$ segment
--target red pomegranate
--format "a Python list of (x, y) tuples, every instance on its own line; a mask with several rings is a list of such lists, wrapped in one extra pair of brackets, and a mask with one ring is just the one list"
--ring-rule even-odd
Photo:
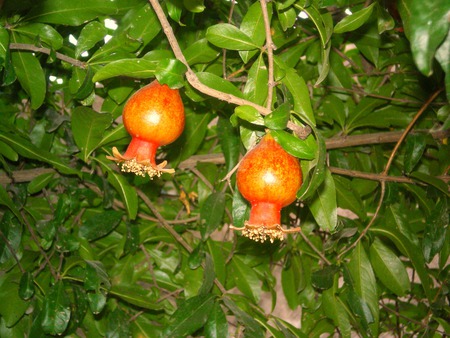
[(148, 174), (150, 178), (157, 176), (159, 177), (163, 172), (169, 173), (173, 173), (174, 169), (164, 169), (167, 164), (167, 160), (160, 164), (156, 164), (155, 158), (157, 147), (169, 144), (176, 140), (183, 131), (185, 122), (184, 107), (179, 91), (160, 84), (156, 80), (151, 83), (141, 88), (131, 96), (125, 105), (123, 112), (123, 122), (126, 129), (132, 138), (130, 143), (124, 155), (120, 154), (116, 147), (113, 148), (113, 156), (108, 156), (108, 159), (115, 161), (121, 166), (121, 170), (125, 172), (131, 172), (141, 176)]
[(235, 230), (242, 231), (243, 235), (253, 240), (263, 242), (268, 239), (273, 243), (275, 239), (283, 239), (285, 234), (299, 231), (301, 228), (287, 229), (282, 228), (280, 218), (281, 209), (295, 201), (297, 192), (302, 183), (302, 175), (299, 160), (285, 151), (270, 134), (266, 134), (257, 146), (247, 153), (241, 162), (237, 172), (237, 186), (243, 197), (251, 203), (250, 217), (242, 228), (231, 227)]

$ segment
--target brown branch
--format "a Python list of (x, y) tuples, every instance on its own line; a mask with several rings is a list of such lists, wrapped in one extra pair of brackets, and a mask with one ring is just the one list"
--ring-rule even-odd
[[(371, 134), (344, 136), (336, 137), (326, 140), (326, 146), (327, 150), (334, 149), (375, 144), (390, 143), (397, 142), (403, 133), (402, 131), (396, 131), (392, 132), (376, 133)], [(28, 182), (41, 174), (50, 173), (57, 173), (56, 169), (48, 168), (36, 168), (34, 169), (29, 169), (14, 171), (9, 175), (5, 173), (0, 173), (0, 184), (4, 186), (8, 184)], [(199, 163), (207, 162), (217, 164), (223, 164), (225, 161), (223, 154), (214, 154), (194, 155), (179, 164), (179, 169), (187, 169), (195, 167)], [(369, 179), (378, 180), (380, 174), (364, 173), (356, 171), (337, 168), (331, 168), (338, 174)], [(417, 130), (410, 133), (413, 134), (428, 134), (435, 139), (444, 139), (450, 136), (450, 130), (444, 130), (428, 131), (426, 130)], [(410, 183), (409, 179), (405, 178), (395, 177), (392, 180), (397, 182)], [(447, 180), (448, 176), (439, 176), (440, 179)], [(389, 181), (392, 179), (386, 176), (385, 180)]]
[[(12, 50), (23, 50), (43, 53), (49, 55), (51, 55), (52, 51), (51, 49), (43, 47), (38, 47), (34, 45), (30, 44), (18, 43), (10, 43), (9, 45), (9, 49)], [(77, 67), (82, 68), (86, 68), (86, 63), (70, 57), (61, 53), (57, 52), (55, 52), (55, 54), (56, 58), (69, 63)]]
[(260, 0), (265, 30), (266, 40), (266, 50), (268, 58), (268, 93), (266, 105), (266, 109), (271, 109), (272, 105), (274, 86), (275, 88), (274, 73), (274, 68), (273, 51), (275, 48), (272, 38), (271, 30), (268, 12), (267, 7), (267, 0)]
[[(415, 124), (420, 117), (430, 104), (434, 101), (441, 91), (441, 89), (431, 95), (429, 98), (422, 106), (411, 121), (403, 132), (396, 144), (381, 175), (388, 178), (388, 173), (394, 158), (397, 152), (404, 140)], [(375, 212), (368, 224), (361, 233), (359, 237), (350, 245), (346, 248), (337, 256), (338, 260), (349, 251), (355, 248), (357, 245), (365, 236), (377, 218), (382, 206), (384, 198), (386, 186), (386, 180), (381, 180), (381, 191), (379, 201)]]

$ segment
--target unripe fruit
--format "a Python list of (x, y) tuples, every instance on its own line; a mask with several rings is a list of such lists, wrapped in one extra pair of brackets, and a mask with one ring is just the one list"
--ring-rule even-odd
[(166, 85), (162, 85), (156, 80), (151, 83), (141, 88), (131, 96), (125, 105), (122, 116), (125, 128), (132, 137), (131, 141), (124, 155), (120, 154), (116, 147), (113, 148), (113, 156), (108, 156), (108, 158), (115, 161), (121, 166), (121, 170), (125, 172), (131, 172), (141, 176), (148, 174), (151, 179), (154, 176), (160, 176), (162, 172), (173, 173), (174, 169), (163, 169), (167, 164), (167, 160), (157, 165), (155, 159), (156, 151), (159, 146), (170, 144), (178, 138), (183, 131), (185, 122), (184, 107), (178, 90), (171, 89)]
[(237, 173), (237, 185), (239, 190), (243, 197), (251, 203), (250, 217), (243, 228), (232, 227), (233, 229), (241, 231), (243, 235), (257, 241), (263, 242), (268, 239), (272, 242), (276, 239), (283, 239), (285, 233), (297, 232), (301, 228), (296, 228), (287, 230), (282, 228), (280, 220), (281, 209), (295, 201), (297, 192), (302, 183), (302, 175), (299, 160), (285, 151), (275, 140), (270, 134), (266, 134), (262, 139), (259, 144), (245, 155), (240, 164)]

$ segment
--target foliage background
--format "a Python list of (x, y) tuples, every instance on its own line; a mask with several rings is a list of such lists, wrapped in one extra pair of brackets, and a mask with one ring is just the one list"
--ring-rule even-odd
[[(449, 318), (448, 143), (450, 79), (449, 1), (275, 0), (271, 1), (137, 0), (20, 0), (0, 1), (0, 66), (2, 85), (0, 95), (0, 337), (129, 337), (185, 336), (288, 337), (408, 335), (435, 336), (450, 334)], [(283, 224), (302, 227), (302, 232), (275, 243), (254, 243), (227, 229), (229, 224), (242, 225), (248, 213), (248, 205), (237, 192), (232, 168), (268, 128), (285, 149), (301, 159), (305, 182), (298, 194), (299, 200), (283, 211)], [(106, 157), (114, 145), (124, 150), (129, 138), (120, 121), (123, 104), (135, 90), (154, 79), (180, 89), (186, 109), (187, 125), (182, 137), (159, 154), (177, 168), (176, 175), (153, 180), (122, 174)]]

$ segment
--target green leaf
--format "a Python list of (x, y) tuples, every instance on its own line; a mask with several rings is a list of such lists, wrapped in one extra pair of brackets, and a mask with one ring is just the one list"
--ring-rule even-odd
[(12, 199), (11, 198), (5, 188), (0, 183), (0, 205), (3, 205), (13, 212), (17, 219), (23, 222), (23, 219), (21, 214), (19, 210)]
[(268, 90), (273, 90), (268, 84), (268, 71), (263, 58), (263, 54), (261, 53), (257, 60), (252, 65), (248, 73), (247, 80), (243, 92), (246, 99), (260, 105), (264, 106), (266, 102), (268, 94)]
[(257, 109), (251, 106), (243, 105), (241, 106), (237, 106), (235, 109), (235, 115), (243, 120), (251, 123), (257, 125), (264, 125), (264, 120), (263, 118)]
[(336, 229), (337, 223), (337, 214), (336, 191), (334, 180), (329, 170), (326, 168), (324, 181), (317, 191), (308, 204), (308, 206), (315, 220), (321, 229), (332, 232)]
[(88, 260), (86, 263), (86, 272), (84, 282), (84, 288), (88, 291), (98, 291), (101, 289), (108, 291), (111, 287), (111, 283), (103, 263), (99, 261)]
[(410, 134), (406, 139), (405, 149), (404, 162), (404, 169), (406, 173), (410, 174), (422, 157), (423, 154), (426, 147), (426, 139), (425, 135), (415, 134)]
[(195, 296), (183, 302), (178, 308), (172, 316), (172, 324), (167, 327), (164, 331), (164, 336), (169, 337), (185, 337), (195, 332), (205, 324), (214, 306), (214, 295), (198, 295), (200, 296)]
[(174, 89), (181, 88), (184, 84), (184, 74), (187, 69), (183, 63), (177, 59), (165, 59), (160, 62), (157, 67), (155, 71), (155, 75), (158, 80), (161, 84), (166, 84), (170, 87)]
[(404, 10), (400, 11), (403, 19), (407, 14), (409, 17), (409, 24), (407, 30), (410, 40), (412, 53), (415, 61), (419, 69), (424, 75), (429, 76), (433, 73), (433, 60), (437, 49), (445, 39), (449, 31), (448, 13), (450, 10), (450, 5), (448, 1), (444, 0), (437, 0), (432, 2), (423, 2), (419, 0), (412, 0), (407, 2), (403, 1)]
[(274, 110), (269, 114), (264, 117), (264, 123), (267, 128), (272, 129), (279, 130), (283, 130), (285, 129), (290, 118), (290, 113), (289, 104), (287, 103), (283, 103)]
[(226, 23), (221, 23), (208, 27), (206, 34), (206, 38), (207, 38), (209, 42), (221, 48), (232, 50), (238, 50), (245, 51), (257, 49), (260, 47), (246, 34), (233, 25)]
[(361, 197), (354, 187), (352, 180), (347, 179), (341, 176), (333, 176), (336, 188), (337, 201), (337, 205), (343, 209), (347, 209), (352, 211), (356, 214), (362, 219), (366, 218), (365, 209), (361, 201)]
[(24, 300), (29, 300), (34, 294), (35, 293), (34, 280), (33, 276), (31, 272), (23, 272), (21, 279), (20, 277), (19, 288), (19, 296)]
[(114, 311), (110, 312), (107, 318), (107, 326), (105, 336), (107, 338), (115, 338), (130, 337), (130, 330), (129, 326), (130, 324), (127, 315), (122, 311), (118, 307)]
[(218, 49), (214, 48), (208, 43), (207, 39), (204, 38), (196, 41), (192, 44), (191, 44), (184, 50), (184, 54), (187, 61), (189, 65), (193, 65), (199, 63), (208, 63), (214, 60), (220, 53)]
[(73, 69), (72, 76), (69, 81), (69, 85), (70, 91), (73, 95), (75, 99), (79, 100), (86, 99), (90, 95), (91, 95), (94, 89), (94, 84), (92, 81), (92, 68), (88, 67), (87, 69), (75, 68)]
[(22, 87), (31, 99), (31, 109), (38, 109), (43, 104), (46, 93), (46, 79), (41, 65), (36, 57), (32, 53), (13, 51), (11, 54), (11, 58), (15, 73)]
[(225, 306), (235, 315), (239, 322), (243, 324), (245, 328), (246, 337), (263, 337), (264, 335), (263, 331), (259, 323), (251, 316), (240, 308), (233, 300), (226, 296), (223, 299)]
[(216, 192), (208, 196), (208, 197), (202, 206), (200, 210), (200, 219), (203, 224), (200, 230), (203, 239), (205, 239), (222, 224), (222, 220), (225, 209), (225, 194), (222, 192)]
[(136, 59), (123, 59), (111, 62), (107, 64), (94, 74), (92, 81), (97, 82), (101, 81), (118, 76), (128, 76), (128, 77), (145, 79), (154, 77), (157, 66), (157, 62), (143, 58)]
[(215, 302), (211, 312), (208, 317), (207, 321), (204, 328), (205, 334), (205, 338), (219, 338), (228, 336), (228, 322), (226, 317), (219, 303)]
[(234, 190), (233, 198), (232, 203), (232, 211), (233, 225), (236, 227), (243, 227), (244, 225), (245, 220), (248, 219), (248, 216), (250, 208), (248, 202), (245, 200), (236, 187)]
[(448, 195), (448, 185), (442, 180), (425, 173), (419, 171), (415, 171), (408, 175), (412, 178), (417, 180), (428, 184), (434, 187), (443, 192), (443, 193)]
[[(435, 56), (445, 73), (445, 83), (447, 98), (448, 101), (450, 101), (450, 58), (448, 58), (448, 54), (450, 53), (450, 34), (448, 34), (446, 39), (445, 40), (436, 51), (436, 55)], [(444, 125), (443, 128), (448, 128), (448, 126)], [(449, 122), (449, 119), (447, 119), (447, 122)]]
[(310, 160), (314, 158), (315, 154), (315, 148), (311, 146), (310, 142), (306, 140), (301, 140), (295, 136), (290, 133), (286, 132), (282, 130), (272, 130), (270, 133), (279, 144), (290, 154), (301, 159)]
[(377, 236), (370, 247), (370, 259), (376, 275), (387, 288), (399, 296), (405, 296), (406, 291), (410, 289), (410, 281), (405, 267), (402, 262), (392, 250), (387, 247)]
[(338, 266), (332, 265), (331, 266), (327, 266), (320, 270), (313, 272), (311, 279), (312, 285), (316, 288), (324, 290), (330, 289), (333, 285), (334, 281), (334, 277), (339, 270)]
[(76, 143), (81, 152), (81, 157), (84, 162), (88, 162), (88, 160), (93, 151), (97, 148), (103, 137), (104, 132), (112, 123), (112, 116), (107, 113), (98, 113), (87, 107), (78, 107), (73, 110), (71, 123), (74, 137)]
[(203, 12), (205, 8), (204, 1), (205, 0), (183, 0), (183, 3), (187, 10), (188, 9), (190, 12), (195, 13), (199, 13)]
[(36, 4), (27, 17), (27, 20), (32, 21), (42, 22), (65, 25), (78, 26), (86, 22), (94, 19), (101, 15), (119, 15), (141, 3), (139, 0), (117, 0), (106, 3), (102, 0), (79, 0), (75, 1), (55, 0), (44, 0)]
[(224, 154), (227, 171), (228, 173), (238, 162), (240, 151), (240, 139), (236, 128), (233, 127), (229, 121), (229, 119), (225, 118), (219, 116), (219, 119), (217, 125), (217, 131), (223, 155)]
[(70, 320), (71, 312), (69, 300), (65, 291), (64, 283), (62, 281), (58, 281), (53, 288), (51, 288), (49, 292), (46, 296), (44, 301), (43, 316), (41, 325), (45, 333), (53, 335), (61, 335), (65, 331), (68, 326)]
[(293, 254), (287, 257), (286, 265), (281, 272), (281, 284), (285, 297), (290, 308), (294, 310), (298, 307), (299, 303), (299, 299), (298, 294), (304, 289), (306, 285), (306, 281), (303, 269), (301, 258), (300, 254)]
[(214, 285), (215, 277), (215, 269), (213, 260), (209, 254), (205, 253), (204, 254), (205, 258), (204, 271), (203, 282), (201, 287), (199, 290), (199, 295), (203, 295), (210, 294), (212, 289)]
[[(257, 45), (261, 47), (264, 43), (265, 39), (265, 30), (264, 21), (262, 13), (261, 4), (255, 1), (248, 9), (243, 18), (240, 26), (240, 30), (253, 40), (252, 41)], [(255, 50), (251, 51), (240, 51), (239, 54), (245, 64), (258, 52)], [(269, 17), (269, 22), (271, 22), (272, 14), (272, 4), (267, 2), (267, 9)]]
[(9, 32), (2, 26), (0, 26), (0, 71), (4, 66), (5, 68), (5, 64), (9, 50)]
[(375, 275), (367, 255), (360, 241), (354, 250), (353, 250), (350, 257), (350, 261), (347, 265), (351, 278), (351, 282), (355, 293), (368, 307), (374, 322), (370, 327), (371, 331), (374, 336), (378, 335), (379, 308), (378, 303), (377, 283), (376, 282)]
[(26, 301), (19, 297), (18, 287), (21, 274), (17, 273), (9, 273), (0, 277), (0, 301), (2, 305), (0, 308), (0, 314), (5, 323), (7, 327), (11, 327), (15, 325), (25, 313), (31, 302)]
[[(304, 177), (304, 181), (302, 186), (297, 194), (300, 199), (305, 199), (309, 198), (314, 195), (316, 191), (322, 183), (325, 177), (325, 173), (326, 167), (325, 162), (327, 154), (325, 142), (323, 137), (320, 133), (316, 128), (312, 126), (312, 129), (315, 135), (317, 142), (318, 147), (315, 156), (315, 161), (310, 162), (302, 161), (302, 168)], [(307, 176), (311, 177), (306, 182), (306, 174), (310, 172), (310, 167), (312, 167), (313, 172)]]
[(338, 34), (353, 31), (357, 29), (367, 22), (371, 15), (376, 2), (375, 2), (368, 6), (346, 17), (336, 24), (334, 28), (334, 33)]
[(143, 309), (154, 310), (160, 310), (164, 308), (164, 304), (158, 302), (157, 295), (153, 289), (148, 289), (140, 285), (128, 284), (114, 284), (110, 290), (110, 294), (132, 305), (139, 307)]
[(136, 191), (124, 177), (119, 173), (115, 171), (110, 168), (106, 159), (102, 157), (103, 158), (96, 157), (95, 159), (101, 166), (107, 177), (108, 182), (114, 187), (121, 197), (122, 201), (127, 209), (128, 215), (131, 220), (135, 219), (137, 215), (138, 205), (138, 200)]
[(78, 174), (78, 171), (61, 162), (57, 156), (39, 148), (34, 145), (26, 139), (16, 134), (4, 132), (0, 125), (0, 140), (6, 143), (18, 153), (22, 156), (27, 158), (32, 159), (38, 160), (49, 164), (57, 170), (62, 173), (70, 175), (73, 174)]
[(425, 228), (423, 241), (422, 244), (425, 261), (429, 264), (436, 254), (440, 252), (443, 247), (446, 236), (446, 231), (448, 231), (449, 215), (447, 203), (447, 199), (443, 198), (436, 204), (435, 208), (431, 211), (430, 215), (427, 219), (427, 223)]
[(121, 124), (116, 127), (115, 128), (104, 133), (102, 140), (99, 142), (97, 147), (101, 147), (110, 144), (118, 143), (120, 141), (125, 139), (129, 139), (130, 137), (123, 124)]
[(116, 228), (121, 221), (123, 214), (121, 211), (111, 210), (107, 210), (105, 211), (94, 215), (85, 219), (79, 230), (79, 234), (83, 237), (90, 241), (98, 239), (106, 235)]
[(53, 179), (55, 173), (45, 173), (36, 177), (31, 180), (27, 187), (27, 190), (29, 194), (34, 194), (38, 192), (39, 192), (46, 187), (49, 182)]
[(310, 125), (316, 126), (316, 122), (312, 108), (308, 88), (303, 78), (298, 75), (295, 69), (289, 68), (290, 69), (285, 69), (286, 73), (285, 77), (282, 79), (282, 83), (286, 86), (292, 95), (294, 100), (294, 112), (302, 119)]
[(231, 268), (233, 269), (233, 273), (234, 281), (236, 285), (241, 292), (248, 297), (254, 302), (258, 302), (260, 298), (262, 290), (261, 288), (261, 284), (257, 275), (254, 270), (250, 267), (238, 256), (234, 255), (231, 261)]
[(209, 87), (225, 93), (231, 94), (240, 98), (243, 98), (242, 92), (237, 89), (232, 83), (214, 74), (206, 72), (198, 72), (196, 74), (200, 81), (200, 82)]
[(84, 52), (88, 51), (95, 46), (98, 42), (102, 41), (108, 32), (106, 28), (103, 24), (98, 21), (91, 21), (84, 26), (78, 38), (76, 47), (75, 48), (75, 58), (77, 58)]
[(39, 40), (39, 44), (43, 43), (44, 44), (55, 50), (60, 49), (63, 45), (63, 39), (61, 35), (52, 26), (39, 23), (30, 23), (25, 25), (16, 27), (13, 29), (14, 34), (18, 34), (24, 39), (22, 42), (34, 43)]
[(406, 224), (405, 225), (406, 219), (403, 219), (401, 210), (397, 207), (392, 206), (387, 209), (386, 224), (380, 226), (372, 227), (369, 232), (379, 235), (384, 236), (390, 239), (402, 253), (410, 259), (421, 281), (421, 284), (427, 297), (430, 301), (433, 299), (434, 295), (431, 289), (431, 281), (426, 269), (424, 257), (420, 248), (417, 243), (414, 242), (409, 238), (407, 230), (405, 230)]
[(348, 338), (351, 337), (351, 326), (348, 311), (349, 311), (346, 305), (339, 296), (335, 294), (335, 288), (331, 288), (324, 291), (322, 295), (322, 307), (327, 317), (332, 319), (336, 327), (338, 327), (341, 335)]

